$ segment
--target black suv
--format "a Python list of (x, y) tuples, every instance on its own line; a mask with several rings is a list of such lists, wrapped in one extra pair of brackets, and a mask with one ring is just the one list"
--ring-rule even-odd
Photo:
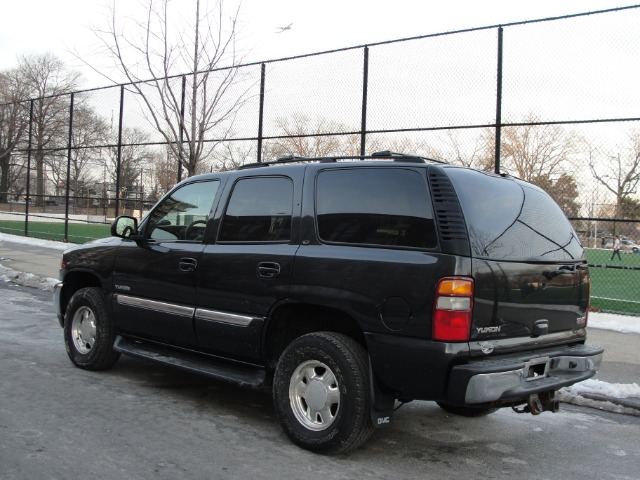
[(160, 200), (139, 226), (133, 217), (117, 217), (112, 227), (112, 237), (66, 250), (55, 295), (58, 316), (71, 362), (90, 371), (109, 368), (123, 354), (159, 361), (246, 386), (271, 388), (278, 419), (291, 440), (302, 448), (325, 453), (345, 452), (365, 443), (375, 428), (390, 424), (395, 401), (432, 400), (449, 413), (478, 417), (508, 405), (521, 412), (557, 411), (556, 389), (593, 377), (602, 359), (603, 348), (585, 344), (590, 282), (584, 252), (572, 227), (556, 203), (541, 189), (512, 177), (491, 174), (386, 151), (369, 157), (296, 158), (249, 165), (236, 171), (195, 176), (180, 183)]

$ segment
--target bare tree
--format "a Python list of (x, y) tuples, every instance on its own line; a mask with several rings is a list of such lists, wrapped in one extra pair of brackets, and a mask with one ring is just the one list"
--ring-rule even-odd
[[(320, 118), (313, 120), (305, 114), (298, 113), (289, 118), (278, 118), (275, 123), (279, 134), (277, 138), (272, 139), (266, 142), (263, 148), (264, 158), (271, 159), (292, 155), (304, 157), (343, 156), (360, 156), (361, 140), (360, 132), (351, 132), (346, 125), (336, 121)], [(368, 154), (381, 151), (390, 151), (415, 155), (424, 155), (428, 157), (439, 157), (440, 155), (422, 141), (417, 141), (409, 137), (391, 137), (379, 134), (373, 135), (369, 134), (365, 140), (365, 149)]]
[(151, 186), (148, 193), (148, 200), (157, 200), (174, 186), (176, 182), (178, 171), (178, 164), (170, 148), (167, 146), (165, 151), (160, 153), (156, 153), (152, 155), (149, 162), (151, 173)]
[(256, 149), (252, 141), (251, 144), (243, 142), (236, 143), (234, 142), (226, 142), (220, 145), (215, 154), (216, 159), (215, 163), (211, 165), (211, 171), (226, 171), (235, 170), (246, 163), (251, 162), (255, 162), (256, 154), (255, 155)]
[[(131, 195), (139, 198), (143, 170), (154, 157), (148, 145), (149, 138), (147, 133), (138, 128), (124, 128), (122, 137), (123, 143), (120, 150), (120, 175), (119, 180), (120, 190), (119, 194), (124, 198)], [(117, 161), (118, 147), (114, 146), (108, 160), (107, 170), (110, 172), (112, 183), (117, 183), (118, 166)]]
[(471, 139), (463, 139), (459, 130), (447, 130), (446, 134), (447, 138), (448, 148), (445, 152), (436, 154), (435, 156), (457, 164), (486, 171), (493, 171), (494, 167), (495, 143), (495, 130), (481, 130), (480, 133)]
[[(522, 125), (503, 127), (501, 133), (501, 163), (504, 168), (525, 181), (531, 181), (546, 176), (555, 177), (563, 173), (576, 149), (576, 140), (575, 135), (566, 131), (561, 125), (538, 125), (534, 123), (538, 121), (536, 115), (530, 114), (524, 120)], [(495, 132), (488, 134), (487, 149), (493, 143), (490, 139), (495, 139)]]
[[(268, 160), (291, 155), (306, 157), (317, 157), (335, 155), (357, 154), (352, 152), (347, 153), (339, 135), (335, 135), (335, 132), (344, 131), (344, 127), (335, 122), (324, 119), (313, 121), (307, 116), (303, 114), (295, 114), (291, 119), (285, 118), (276, 119), (276, 126), (282, 138), (273, 139), (267, 142), (264, 147), (264, 155)], [(354, 142), (348, 142), (352, 147)]]
[(32, 55), (19, 57), (19, 75), (27, 88), (30, 96), (35, 99), (32, 127), (33, 131), (33, 147), (36, 166), (36, 204), (42, 204), (44, 200), (45, 186), (45, 156), (60, 155), (60, 149), (65, 148), (68, 138), (69, 104), (70, 98), (67, 94), (77, 88), (80, 80), (80, 73), (69, 71), (61, 60), (51, 53), (38, 55)]
[[(108, 142), (109, 129), (107, 123), (91, 108), (81, 103), (74, 107), (71, 159), (70, 170), (70, 186), (75, 195), (88, 194), (86, 186), (95, 179), (91, 171), (91, 166), (100, 166), (101, 146)], [(63, 155), (51, 155), (46, 157), (47, 171), (47, 177), (57, 186), (65, 184), (67, 180), (67, 156), (65, 151)], [(55, 195), (61, 195), (58, 190)]]
[[(169, 0), (146, 0), (144, 21), (125, 20), (117, 17), (115, 0), (112, 5), (109, 29), (97, 32), (107, 54), (113, 58), (117, 67), (131, 83), (130, 87), (144, 104), (148, 120), (161, 135), (188, 175), (197, 174), (200, 163), (216, 144), (210, 141), (214, 135), (218, 141), (228, 137), (235, 115), (246, 98), (246, 89), (242, 91), (238, 57), (235, 47), (239, 9), (226, 16), (224, 0), (216, 0), (213, 6), (201, 8), (201, 4), (207, 4), (207, 0), (195, 0), (193, 20), (180, 29), (174, 19), (183, 17), (182, 12), (169, 9), (173, 6)], [(178, 79), (175, 74), (185, 72), (191, 74)]]
[(577, 201), (578, 197), (578, 188), (575, 179), (567, 173), (563, 173), (553, 180), (548, 174), (532, 179), (532, 183), (547, 191), (568, 217), (574, 217), (578, 216), (580, 205)]
[(616, 201), (616, 207), (615, 216), (620, 217), (623, 213), (623, 207), (625, 199), (631, 195), (636, 193), (638, 184), (640, 180), (640, 130), (636, 130), (629, 133), (629, 142), (625, 150), (616, 155), (612, 155), (592, 149), (589, 156), (589, 166), (594, 178), (610, 192), (615, 195)]
[(22, 138), (28, 123), (28, 103), (23, 101), (27, 97), (25, 83), (20, 79), (17, 70), (13, 70), (5, 72), (0, 72), (0, 202), (7, 202), (8, 193), (14, 181), (22, 172), (24, 165), (14, 163), (12, 154)]

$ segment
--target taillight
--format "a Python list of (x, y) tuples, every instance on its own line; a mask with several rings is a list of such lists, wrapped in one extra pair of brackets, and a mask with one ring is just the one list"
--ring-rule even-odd
[(439, 280), (435, 296), (432, 335), (433, 340), (440, 341), (469, 341), (472, 316), (474, 281), (467, 277), (446, 277)]

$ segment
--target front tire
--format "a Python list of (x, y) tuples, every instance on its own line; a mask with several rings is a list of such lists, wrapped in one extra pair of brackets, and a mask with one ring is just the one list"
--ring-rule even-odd
[(72, 297), (65, 312), (64, 331), (64, 338), (67, 353), (73, 364), (80, 368), (91, 370), (102, 370), (110, 368), (119, 359), (120, 354), (113, 349), (115, 338), (115, 332), (114, 323), (106, 307), (103, 295), (100, 289), (91, 287), (78, 290)]
[(355, 449), (364, 443), (373, 433), (370, 411), (368, 357), (363, 347), (350, 337), (332, 332), (318, 332), (305, 335), (294, 340), (282, 354), (274, 374), (273, 397), (277, 415), (284, 430), (293, 443), (305, 449), (319, 453), (330, 454), (343, 453)]

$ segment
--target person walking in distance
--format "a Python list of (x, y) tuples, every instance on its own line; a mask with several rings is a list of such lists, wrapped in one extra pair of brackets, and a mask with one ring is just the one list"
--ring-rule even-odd
[(615, 239), (612, 255), (610, 261), (613, 261), (615, 255), (617, 254), (619, 260), (622, 261), (620, 254), (621, 242), (619, 234)]

